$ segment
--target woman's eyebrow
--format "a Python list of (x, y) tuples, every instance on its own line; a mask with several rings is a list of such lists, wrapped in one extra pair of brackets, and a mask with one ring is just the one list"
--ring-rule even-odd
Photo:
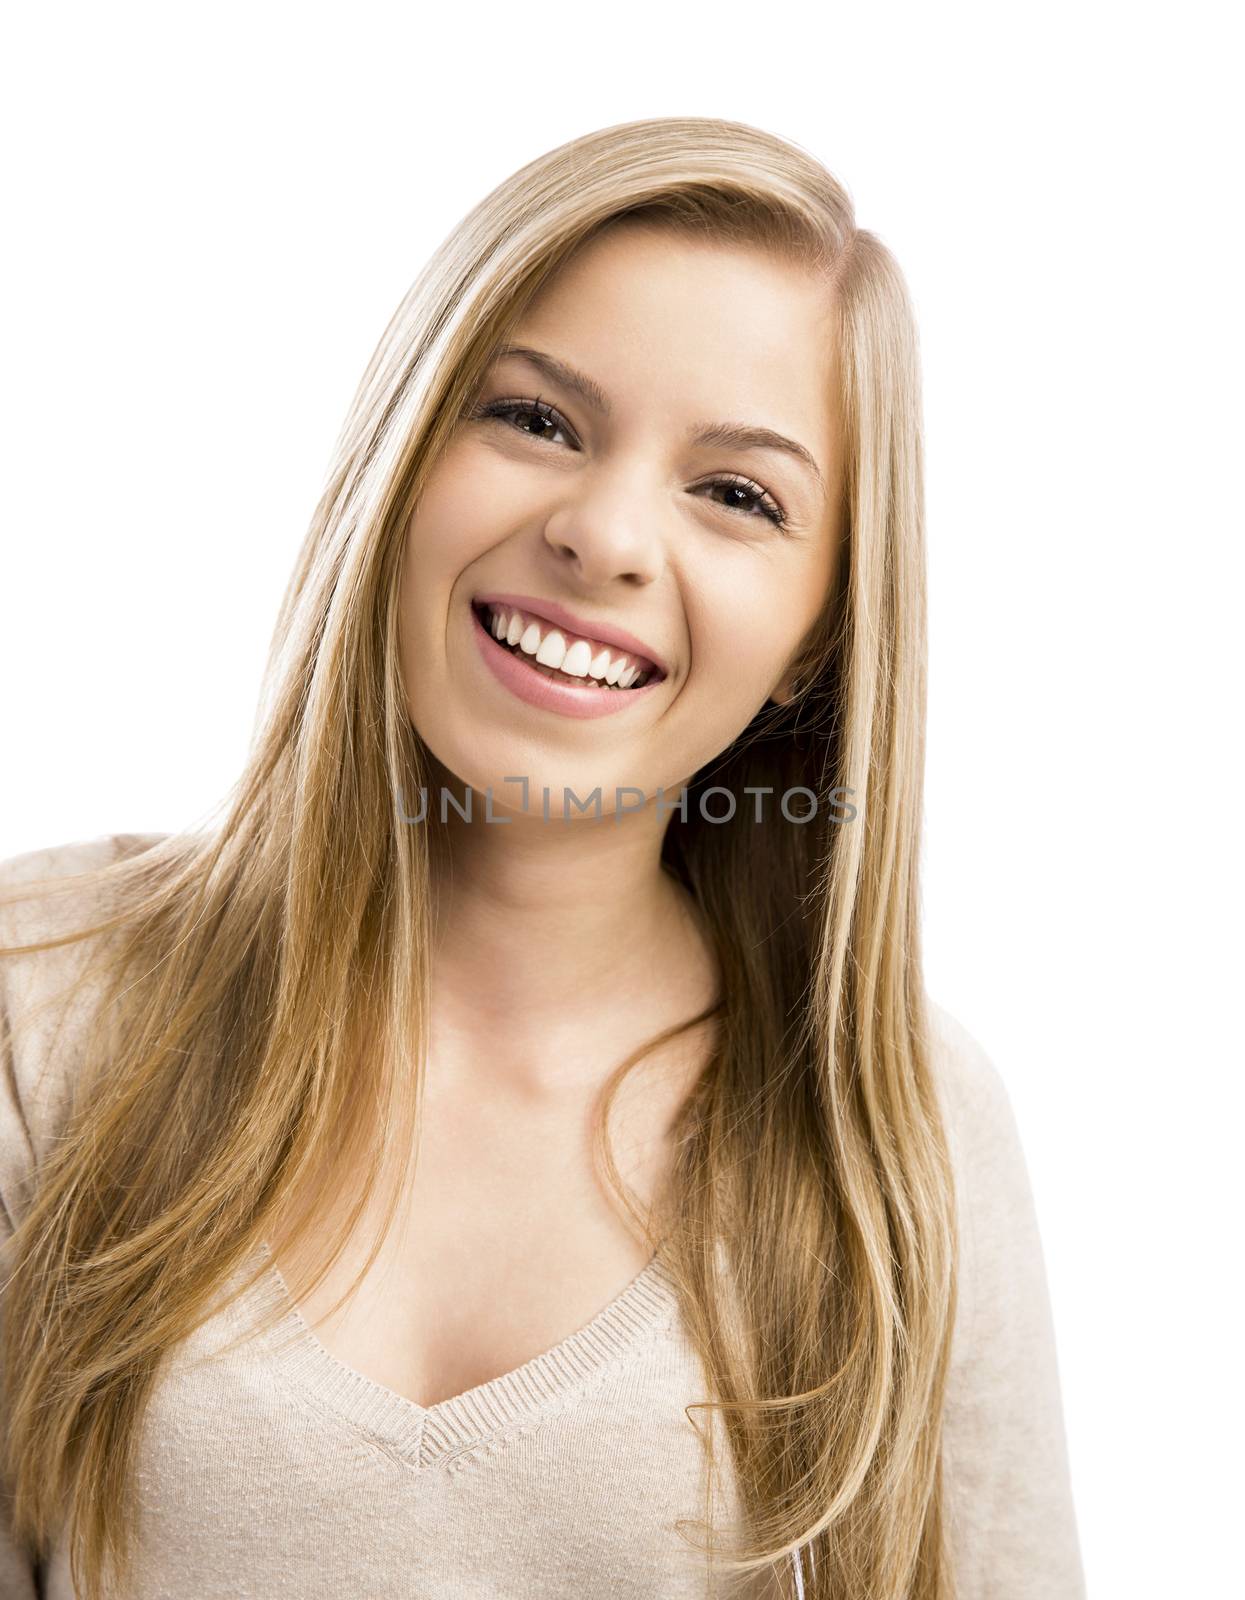
[[(691, 439), (692, 444), (742, 449), (759, 448), (778, 450), (792, 455), (809, 469), (824, 493), (825, 483), (814, 456), (805, 446), (767, 427), (735, 423), (704, 423), (693, 424)], [(592, 379), (549, 353), (525, 345), (508, 343), (496, 350), (494, 360), (513, 358), (526, 361), (551, 380), (559, 383), (578, 396), (601, 416), (611, 415), (611, 404), (603, 389)]]
[(536, 368), (545, 376), (577, 394), (587, 404), (603, 416), (611, 415), (611, 405), (603, 389), (591, 379), (552, 355), (524, 345), (506, 344), (497, 349), (494, 359), (498, 361), (510, 357), (524, 360)]

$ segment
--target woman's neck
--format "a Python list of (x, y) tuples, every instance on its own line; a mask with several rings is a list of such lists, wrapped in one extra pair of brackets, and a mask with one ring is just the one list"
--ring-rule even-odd
[(442, 831), (433, 866), (434, 932), (432, 998), (439, 1047), (533, 1091), (596, 1088), (601, 1075), (651, 1035), (704, 1009), (717, 998), (718, 968), (693, 898), (661, 864), (661, 845), (667, 818), (635, 811), (621, 822), (518, 817), (505, 824), (457, 821)]

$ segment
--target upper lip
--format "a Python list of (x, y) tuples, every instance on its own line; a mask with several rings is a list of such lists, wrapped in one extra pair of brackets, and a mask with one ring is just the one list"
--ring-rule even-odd
[(576, 636), (608, 645), (613, 645), (651, 664), (664, 677), (670, 674), (664, 661), (648, 644), (626, 630), (604, 622), (579, 617), (565, 607), (551, 600), (519, 594), (490, 592), (475, 595), (474, 604), (505, 605), (541, 618)]

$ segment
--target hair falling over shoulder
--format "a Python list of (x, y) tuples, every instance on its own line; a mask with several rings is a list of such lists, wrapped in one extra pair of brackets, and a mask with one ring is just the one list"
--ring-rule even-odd
[[(18, 886), (21, 904), (87, 883), (101, 914), (36, 942), (7, 939), (0, 975), (33, 952), (78, 943), (91, 958), (74, 981), (95, 1007), (70, 1114), (47, 1151), (12, 1243), (2, 1336), (6, 1460), (16, 1536), (43, 1552), (66, 1523), (83, 1600), (123, 1593), (133, 1550), (135, 1443), (160, 1360), (214, 1309), (213, 1296), (265, 1237), (296, 1243), (309, 1219), (294, 1194), (338, 1195), (332, 1249), (300, 1293), (327, 1273), (381, 1181), (381, 1151), (416, 1147), (429, 996), (430, 830), (400, 825), (393, 798), (429, 782), (425, 754), (406, 713), (398, 660), (396, 600), (403, 528), (425, 477), (498, 345), (544, 280), (593, 233), (626, 215), (692, 234), (779, 250), (823, 272), (839, 342), (846, 435), (846, 554), (790, 705), (769, 705), (691, 786), (687, 818), (672, 818), (663, 857), (701, 906), (724, 976), (710, 1062), (680, 1118), (676, 1168), (660, 1215), (640, 1219), (663, 1250), (706, 1376), (709, 1460), (729, 1450), (748, 1524), (729, 1544), (703, 1519), (682, 1530), (726, 1568), (769, 1572), (781, 1593), (825, 1600), (951, 1600), (940, 1475), (940, 1422), (958, 1280), (953, 1180), (931, 1069), (918, 930), (918, 860), (925, 718), (925, 564), (919, 359), (914, 319), (901, 271), (880, 239), (857, 227), (845, 189), (800, 146), (731, 120), (674, 116), (605, 127), (530, 162), (475, 206), (434, 254), (393, 316), (355, 394), (277, 622), (249, 759), (220, 816), (203, 832), (122, 840), (118, 858), (84, 879)], [(699, 819), (700, 783), (854, 792), (859, 824), (764, 828)], [(600, 1130), (597, 1143), (622, 1204), (631, 1209)]]

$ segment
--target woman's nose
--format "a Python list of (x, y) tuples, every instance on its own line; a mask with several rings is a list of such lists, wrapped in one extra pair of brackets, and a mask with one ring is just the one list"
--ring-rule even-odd
[(629, 493), (617, 479), (612, 489), (602, 486), (573, 498), (550, 515), (544, 529), (545, 540), (563, 561), (573, 560), (583, 581), (596, 587), (619, 577), (650, 583), (658, 576), (665, 558), (660, 524), (661, 516), (656, 498), (636, 494), (633, 479)]

